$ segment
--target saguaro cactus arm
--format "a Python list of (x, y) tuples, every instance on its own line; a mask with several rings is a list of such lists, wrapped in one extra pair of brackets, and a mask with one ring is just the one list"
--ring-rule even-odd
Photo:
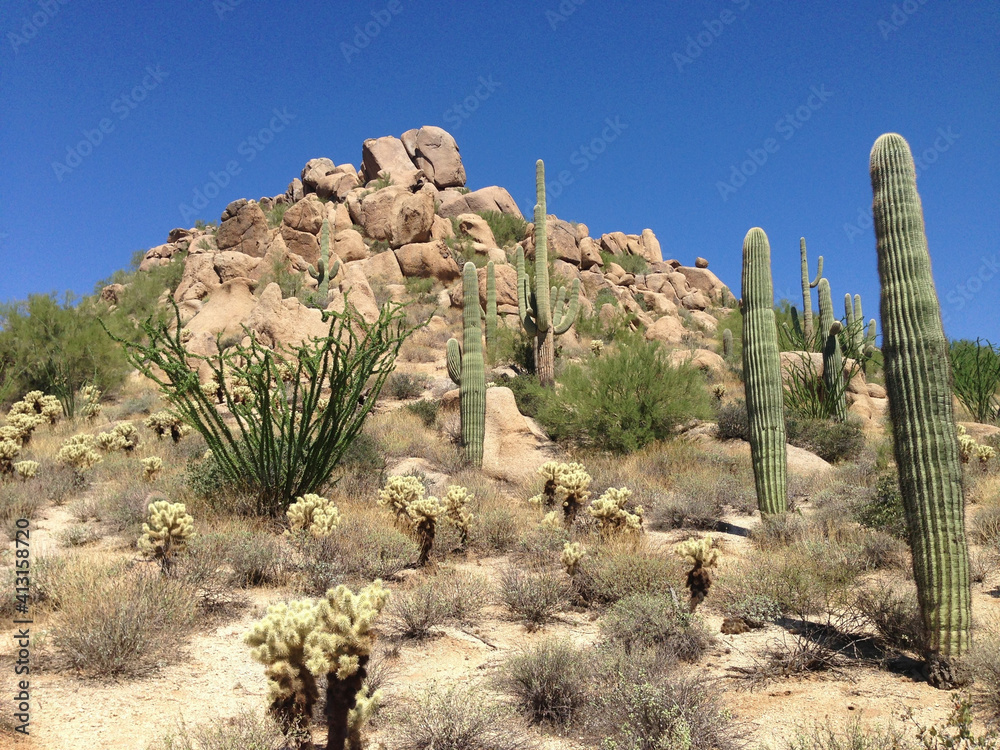
[(564, 288), (560, 290), (560, 303), (555, 312), (553, 319), (554, 334), (560, 335), (569, 330), (576, 320), (579, 310), (579, 301), (580, 279), (575, 279), (572, 284), (567, 298)]
[(810, 289), (816, 288), (822, 276), (823, 266), (823, 256), (819, 256), (816, 276), (811, 282), (809, 278), (808, 259), (805, 239), (803, 236), (800, 240), (801, 276), (803, 299), (803, 333), (806, 341), (807, 347), (811, 347), (813, 343), (813, 321), (811, 295)]
[(874, 220), (881, 287), (881, 311), (886, 385), (894, 434), (894, 449), (905, 513), (920, 607), (927, 636), (926, 649), (929, 682), (938, 687), (950, 687), (956, 682), (948, 660), (963, 654), (970, 647), (971, 603), (968, 550), (965, 535), (962, 473), (952, 402), (949, 346), (944, 334), (939, 305), (932, 278), (921, 203), (917, 190), (915, 167), (908, 143), (901, 136), (892, 133), (879, 136), (873, 147), (870, 161)]
[(518, 301), (518, 307), (519, 317), (528, 335), (534, 337), (538, 330), (534, 320), (534, 311), (535, 301), (525, 269), (524, 253), (523, 248), (519, 247), (516, 252)]

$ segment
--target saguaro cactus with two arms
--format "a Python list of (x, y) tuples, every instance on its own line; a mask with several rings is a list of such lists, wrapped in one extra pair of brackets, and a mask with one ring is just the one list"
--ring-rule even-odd
[(894, 449), (914, 566), (914, 575), (927, 639), (925, 645), (929, 682), (936, 687), (953, 687), (958, 681), (951, 660), (968, 651), (971, 639), (971, 600), (968, 550), (965, 535), (962, 471), (953, 412), (949, 352), (933, 281), (913, 158), (906, 140), (896, 133), (879, 136), (869, 157), (880, 284), (885, 377), (894, 436)]
[(814, 336), (811, 292), (811, 288), (816, 288), (822, 276), (823, 268), (823, 256), (819, 256), (816, 278), (811, 281), (809, 279), (808, 259), (805, 239), (803, 236), (800, 240), (801, 272), (803, 301), (803, 314), (802, 329), (807, 349), (813, 346)]

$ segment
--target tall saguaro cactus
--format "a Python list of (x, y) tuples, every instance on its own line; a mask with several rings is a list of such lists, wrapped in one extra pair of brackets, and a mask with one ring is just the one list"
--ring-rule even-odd
[(803, 236), (800, 240), (801, 272), (803, 301), (803, 332), (807, 348), (813, 346), (814, 336), (811, 294), (811, 289), (816, 288), (822, 277), (823, 267), (823, 256), (819, 256), (816, 278), (811, 281), (809, 279), (808, 259), (805, 239)]
[(338, 273), (340, 266), (339, 258), (335, 261), (334, 265), (330, 267), (330, 252), (331, 238), (328, 218), (324, 219), (321, 231), (320, 246), (320, 258), (315, 269), (310, 263), (307, 271), (318, 283), (318, 293), (325, 303), (329, 295), (329, 281)]
[(496, 341), (497, 315), (495, 268), (493, 261), (489, 261), (487, 265), (487, 298), (486, 307), (484, 312), (485, 320), (485, 333), (487, 350), (491, 357), (494, 356)]
[(843, 372), (843, 358), (838, 336), (843, 329), (839, 321), (834, 320), (832, 297), (828, 280), (824, 278), (818, 283), (819, 319), (819, 334), (823, 347), (823, 378), (826, 402), (833, 417), (840, 422), (847, 422), (846, 388)]
[(870, 159), (874, 222), (881, 287), (881, 312), (885, 377), (894, 436), (894, 447), (921, 612), (927, 637), (925, 646), (929, 682), (936, 687), (952, 687), (957, 681), (950, 661), (970, 648), (971, 602), (968, 550), (965, 535), (962, 475), (952, 404), (949, 351), (933, 281), (913, 158), (906, 140), (892, 132), (876, 139)]
[(467, 459), (476, 466), (482, 465), (485, 430), (486, 394), (484, 363), (482, 349), (482, 333), (480, 325), (482, 310), (480, 303), (477, 271), (473, 262), (466, 262), (463, 271), (463, 342), (461, 347), (456, 339), (452, 338), (447, 343), (447, 367), (449, 375), (460, 388), (460, 411), (462, 439)]
[(543, 160), (537, 160), (536, 165), (536, 188), (537, 202), (534, 209), (535, 253), (534, 286), (533, 290), (525, 273), (524, 254), (522, 247), (517, 249), (518, 297), (519, 317), (527, 333), (535, 339), (534, 346), (535, 366), (541, 385), (554, 386), (554, 365), (555, 353), (554, 336), (564, 334), (574, 324), (579, 308), (579, 279), (574, 279), (568, 298), (565, 288), (549, 287), (546, 221), (546, 203)]
[(752, 463), (759, 508), (763, 516), (784, 513), (787, 509), (787, 466), (782, 377), (774, 309), (773, 289), (768, 238), (761, 228), (752, 228), (744, 238), (742, 280), (743, 354), (746, 401), (749, 420)]

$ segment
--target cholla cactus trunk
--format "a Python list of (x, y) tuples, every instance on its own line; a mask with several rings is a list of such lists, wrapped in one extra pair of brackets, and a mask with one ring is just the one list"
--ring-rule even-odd
[(420, 543), (417, 567), (425, 567), (429, 561), (435, 537), (436, 529), (436, 521), (432, 518), (426, 518), (415, 524), (415, 531)]
[(327, 748), (345, 748), (349, 733), (348, 714), (357, 706), (357, 697), (362, 689), (367, 673), (367, 664), (370, 658), (369, 654), (358, 655), (358, 668), (354, 673), (345, 679), (338, 678), (336, 672), (329, 672), (326, 696), (326, 712), (328, 723), (328, 735)]
[(823, 377), (825, 396), (829, 413), (839, 422), (847, 422), (846, 390), (843, 375), (843, 358), (839, 342), (839, 334), (842, 329), (841, 324), (833, 319), (833, 303), (828, 281), (821, 278), (818, 288), (819, 310), (819, 334), (823, 343)]
[(770, 266), (770, 250), (767, 236), (761, 228), (753, 228), (746, 235), (743, 246), (742, 296), (743, 316), (743, 353), (746, 401), (749, 421), (751, 454), (759, 509), (763, 516), (784, 513), (787, 509), (787, 469), (782, 380), (777, 333), (773, 304), (773, 288)]
[(816, 288), (822, 276), (823, 266), (823, 256), (819, 256), (817, 274), (814, 280), (810, 281), (806, 243), (804, 237), (800, 239), (801, 272), (803, 301), (803, 314), (802, 329), (807, 350), (813, 345), (814, 337), (811, 289)]
[(477, 270), (472, 262), (466, 262), (463, 271), (463, 343), (460, 350), (455, 338), (448, 341), (447, 362), (449, 375), (460, 387), (460, 411), (462, 438), (467, 459), (475, 466), (482, 466), (485, 431), (486, 393), (485, 369), (482, 348), (482, 334), (480, 326), (481, 309), (479, 299)]
[(929, 682), (938, 688), (956, 684), (948, 659), (962, 655), (970, 647), (971, 601), (968, 548), (966, 543), (961, 464), (953, 412), (948, 341), (944, 335), (937, 296), (934, 287), (913, 158), (906, 140), (896, 134), (880, 135), (871, 152), (874, 226), (877, 244), (886, 385), (895, 440), (894, 446), (921, 611), (927, 636), (926, 649)]

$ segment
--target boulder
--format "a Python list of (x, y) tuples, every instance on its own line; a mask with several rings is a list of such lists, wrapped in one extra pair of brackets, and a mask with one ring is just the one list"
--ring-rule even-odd
[(580, 266), (583, 271), (594, 267), (600, 268), (603, 264), (603, 260), (600, 254), (600, 249), (597, 243), (593, 239), (588, 236), (578, 240), (578, 246), (580, 253)]
[[(333, 161), (328, 158), (318, 158), (310, 159), (303, 168), (300, 175), (301, 179), (300, 183), (304, 194), (315, 193), (320, 182), (323, 178), (334, 173), (335, 167)], [(293, 188), (295, 180), (288, 188), (293, 191), (291, 196), (287, 190), (285, 195), (293, 199), (291, 201), (301, 200), (301, 195), (296, 200)]]
[(442, 241), (431, 241), (433, 242), (413, 243), (404, 245), (395, 251), (396, 257), (403, 275), (408, 277), (435, 278), (447, 284), (461, 275), (461, 271), (457, 263), (452, 256), (449, 247)]
[(641, 295), (645, 305), (650, 311), (658, 315), (677, 315), (677, 306), (666, 295), (650, 291), (641, 291), (637, 293)]
[[(238, 206), (233, 214), (222, 222), (215, 235), (216, 245), (220, 251), (233, 250), (254, 257), (263, 257), (270, 234), (267, 219), (257, 203), (250, 201)], [(226, 213), (230, 213), (229, 206)]]
[(283, 217), (280, 232), (288, 251), (302, 257), (306, 263), (314, 264), (318, 261), (320, 252), (318, 236), (327, 213), (326, 206), (315, 194), (309, 194), (304, 199), (287, 209)]
[(318, 181), (315, 192), (321, 198), (338, 201), (343, 201), (351, 191), (359, 186), (359, 182), (356, 173), (335, 172), (335, 173), (324, 176)]
[(330, 323), (323, 323), (321, 311), (313, 308), (308, 308), (297, 298), (282, 299), (281, 289), (275, 282), (266, 287), (247, 317), (246, 325), (257, 333), (260, 343), (272, 348), (294, 346), (314, 337), (323, 337), (327, 335)]
[(339, 230), (334, 237), (334, 251), (337, 257), (345, 263), (358, 260), (362, 260), (368, 257), (368, 249), (361, 234), (352, 228)]
[(169, 264), (177, 250), (177, 246), (171, 242), (152, 248), (146, 252), (140, 265), (138, 270), (144, 272), (159, 266)]
[(648, 340), (658, 341), (665, 344), (672, 345), (676, 345), (682, 342), (686, 330), (679, 318), (667, 315), (658, 319), (650, 326), (645, 330), (645, 338)]
[(431, 240), (442, 240), (450, 238), (454, 236), (454, 231), (451, 221), (439, 215), (435, 214), (432, 224), (431, 235)]
[(549, 215), (546, 222), (549, 259), (559, 259), (578, 266), (581, 262), (581, 253), (577, 244), (576, 231), (575, 227), (568, 222)]
[(676, 366), (686, 362), (698, 369), (718, 375), (724, 374), (727, 368), (724, 359), (717, 353), (704, 349), (689, 350), (677, 349), (669, 353), (669, 358), (671, 363)]
[(348, 198), (348, 205), (353, 221), (364, 228), (366, 235), (371, 239), (388, 242), (393, 249), (415, 242), (430, 241), (434, 215), (434, 199), (430, 193), (422, 191), (413, 193), (400, 186), (389, 186), (371, 193), (360, 199)]
[(301, 200), (304, 196), (304, 187), (300, 178), (294, 178), (288, 186), (286, 190), (285, 197), (287, 203), (293, 204)]
[(414, 170), (415, 166), (408, 154), (401, 140), (392, 136), (385, 136), (380, 138), (365, 140), (363, 144), (362, 159), (362, 178), (365, 184), (379, 178), (383, 171), (391, 175)]
[[(516, 268), (509, 264), (497, 264), (494, 269), (496, 292), (496, 299), (499, 315), (501, 307), (513, 308), (516, 314), (518, 304), (517, 293), (517, 275)], [(485, 310), (487, 299), (487, 269), (484, 267), (477, 269), (481, 307)], [(461, 282), (448, 289), (449, 306), (460, 308), (463, 304), (463, 290)]]
[(699, 269), (707, 269), (709, 266), (709, 261), (702, 257), (697, 257), (695, 263), (695, 267)]
[(466, 175), (457, 144), (453, 136), (443, 129), (435, 126), (424, 127), (407, 131), (402, 136), (401, 141), (411, 161), (426, 174), (428, 178), (440, 189), (465, 186)]
[(330, 310), (343, 311), (345, 304), (345, 297), (357, 310), (367, 323), (372, 323), (379, 318), (380, 310), (373, 291), (363, 268), (364, 262), (348, 264), (345, 268), (343, 278), (339, 285), (339, 293), (334, 295), (334, 299), (326, 309)]
[(206, 333), (214, 337), (221, 333), (223, 337), (238, 336), (242, 330), (241, 325), (256, 306), (258, 301), (253, 294), (256, 283), (248, 278), (234, 278), (219, 286), (211, 295), (197, 314), (185, 325), (193, 335)]
[(470, 237), (473, 241), (481, 244), (489, 248), (494, 248), (498, 246), (495, 239), (492, 231), (489, 225), (484, 218), (476, 214), (467, 213), (469, 214), (460, 214), (457, 218), (459, 224), (458, 228), (461, 233)]
[(658, 263), (663, 261), (661, 247), (659, 242), (652, 230), (647, 228), (643, 230), (640, 242), (643, 251), (643, 255), (649, 263)]
[(595, 271), (581, 271), (580, 275), (581, 287), (586, 297), (592, 300), (596, 300), (597, 295), (604, 289), (610, 289), (612, 285), (599, 270)]
[(602, 235), (600, 241), (600, 248), (604, 251), (616, 255), (623, 255), (627, 253), (628, 239), (624, 233), (620, 232), (607, 233)]
[[(493, 478), (513, 482), (524, 482), (533, 479), (539, 466), (560, 456), (559, 450), (532, 420), (519, 413), (512, 390), (504, 387), (490, 387), (486, 393), (486, 416), (483, 463), (482, 471)], [(440, 424), (453, 423), (458, 419), (459, 401), (459, 389), (453, 389), (442, 396), (438, 419)]]
[(221, 282), (214, 266), (214, 254), (202, 253), (204, 254), (190, 255), (185, 259), (185, 265), (181, 280), (174, 293), (175, 299), (179, 302), (195, 299), (202, 299), (220, 286)]
[(373, 255), (358, 264), (368, 281), (376, 281), (387, 284), (403, 284), (405, 280), (395, 253), (387, 250)]
[(706, 334), (715, 336), (718, 326), (718, 320), (711, 315), (700, 310), (695, 310), (690, 313), (691, 320), (701, 328)]
[(711, 300), (721, 300), (723, 292), (726, 287), (711, 271), (703, 267), (689, 267), (679, 266), (675, 272), (684, 275), (688, 287), (702, 293)]
[(437, 210), (440, 215), (447, 218), (455, 217), (465, 213), (477, 213), (487, 211), (495, 211), (508, 214), (519, 218), (523, 217), (515, 202), (506, 189), (496, 186), (490, 186), (464, 194), (454, 190), (443, 191), (440, 196), (441, 204)]
[(711, 303), (707, 296), (696, 290), (685, 295), (681, 300), (681, 305), (688, 310), (696, 311), (702, 311), (709, 307)]
[(104, 302), (110, 305), (117, 305), (125, 290), (125, 286), (118, 283), (114, 283), (103, 287), (100, 293), (100, 299)]
[(224, 251), (213, 255), (213, 267), (221, 282), (226, 282), (236, 278), (253, 278), (255, 273), (262, 262), (262, 258), (257, 258), (233, 251)]

